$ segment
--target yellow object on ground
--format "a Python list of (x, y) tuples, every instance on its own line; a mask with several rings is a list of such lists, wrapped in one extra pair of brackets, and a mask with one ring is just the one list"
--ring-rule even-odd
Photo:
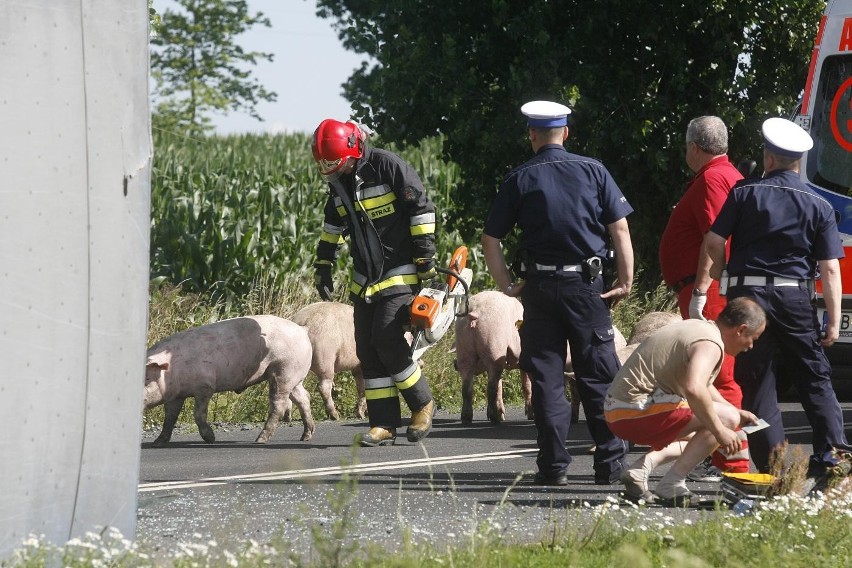
[(763, 485), (765, 484), (770, 485), (775, 482), (776, 478), (772, 474), (756, 473), (722, 473), (724, 477), (729, 478), (743, 484), (750, 485)]

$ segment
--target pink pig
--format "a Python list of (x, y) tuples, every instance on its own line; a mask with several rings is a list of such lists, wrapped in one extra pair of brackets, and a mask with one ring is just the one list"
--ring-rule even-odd
[[(505, 410), (502, 398), (502, 376), (504, 369), (518, 369), (518, 359), (521, 351), (518, 327), (523, 318), (523, 307), (519, 301), (498, 291), (484, 291), (471, 296), (469, 316), (456, 319), (455, 332), (456, 367), (460, 374), (462, 383), (462, 405), (461, 420), (463, 424), (471, 424), (473, 420), (473, 388), (475, 375), (486, 372), (488, 377), (487, 396), (487, 418), (496, 425), (504, 420)], [(521, 372), (522, 389), (525, 402), (526, 417), (532, 418), (531, 395), (531, 385), (529, 377), (525, 372)]]
[(207, 420), (208, 405), (213, 393), (229, 391), (239, 392), (266, 379), (269, 384), (269, 413), (263, 429), (256, 441), (264, 444), (272, 437), (281, 417), (289, 414), (292, 400), (300, 410), (304, 426), (302, 441), (310, 440), (314, 429), (309, 396), (302, 383), (311, 366), (312, 349), (306, 330), (290, 321), (270, 314), (229, 319), (179, 332), (162, 340), (148, 350), (144, 391), (144, 405), (145, 409), (165, 404), (165, 417), (162, 431), (153, 445), (165, 445), (170, 439), (179, 414), (186, 398), (195, 397), (194, 417), (201, 436), (208, 443), (215, 442), (215, 435)]
[(319, 391), (324, 402), (328, 416), (334, 421), (340, 418), (332, 397), (334, 374), (350, 370), (354, 378), (359, 398), (355, 412), (356, 418), (363, 419), (366, 415), (366, 402), (363, 372), (357, 355), (354, 334), (354, 308), (350, 305), (337, 302), (316, 302), (304, 307), (291, 317), (292, 321), (302, 326), (307, 330), (313, 349), (311, 371), (317, 376)]
[(681, 315), (671, 312), (652, 311), (642, 316), (635, 325), (631, 334), (627, 341), (627, 345), (635, 345), (640, 343), (656, 331), (661, 328), (672, 323), (682, 321)]

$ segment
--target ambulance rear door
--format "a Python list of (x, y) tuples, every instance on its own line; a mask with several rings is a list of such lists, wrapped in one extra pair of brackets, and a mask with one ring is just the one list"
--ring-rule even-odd
[[(839, 341), (827, 351), (836, 378), (852, 379), (852, 0), (829, 0), (820, 23), (816, 38), (800, 112), (795, 121), (809, 132), (814, 141), (814, 146), (805, 156), (802, 163), (802, 176), (809, 185), (832, 204), (835, 210), (846, 256), (840, 262), (843, 287), (841, 328)], [(817, 280), (817, 296), (820, 321), (826, 321), (821, 285)]]

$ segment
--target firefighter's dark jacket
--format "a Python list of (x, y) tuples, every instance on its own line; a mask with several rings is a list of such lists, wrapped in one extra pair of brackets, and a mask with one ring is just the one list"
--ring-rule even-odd
[(333, 265), (345, 236), (349, 236), (353, 270), (349, 294), (352, 299), (408, 293), (415, 293), (419, 286), (415, 263), (416, 259), (432, 259), (434, 255), (435, 212), (433, 203), (428, 197), (418, 176), (412, 167), (395, 154), (381, 149), (366, 147), (352, 174), (344, 175), (329, 184), (329, 196), (324, 209), (324, 225), (317, 251), (316, 265)]

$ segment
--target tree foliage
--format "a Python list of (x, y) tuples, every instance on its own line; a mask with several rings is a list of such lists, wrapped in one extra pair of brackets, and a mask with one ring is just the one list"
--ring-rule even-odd
[(273, 61), (272, 53), (244, 50), (237, 42), (237, 36), (256, 25), (270, 26), (270, 21), (260, 12), (250, 14), (246, 0), (174, 0), (184, 11), (165, 9), (151, 39), (151, 74), (155, 84), (154, 92), (155, 108), (153, 119), (155, 126), (167, 130), (199, 134), (212, 129), (210, 112), (242, 111), (261, 121), (255, 106), (261, 101), (276, 101), (276, 93), (266, 90), (257, 79), (251, 77), (251, 66), (262, 60)]
[(691, 175), (684, 162), (684, 137), (688, 121), (697, 116), (711, 114), (723, 117), (731, 131), (729, 156), (735, 163), (746, 157), (757, 157), (760, 125), (766, 117), (790, 114), (804, 85), (808, 62), (824, 0), (772, 0), (755, 4), (730, 0), (652, 2), (643, 0), (557, 0), (530, 2), (526, 0), (443, 1), (413, 0), (318, 0), (318, 15), (331, 19), (346, 47), (374, 59), (376, 65), (363, 64), (343, 87), (359, 118), (373, 125), (386, 140), (408, 144), (439, 131), (445, 135), (444, 155), (461, 166), (464, 178), (456, 193), (458, 227), (466, 227), (468, 239), (476, 238), (502, 175), (531, 156), (520, 105), (529, 100), (546, 99), (569, 103), (573, 110), (568, 150), (602, 159), (636, 210), (630, 219), (638, 261), (649, 276), (658, 276), (657, 244), (670, 212)]

